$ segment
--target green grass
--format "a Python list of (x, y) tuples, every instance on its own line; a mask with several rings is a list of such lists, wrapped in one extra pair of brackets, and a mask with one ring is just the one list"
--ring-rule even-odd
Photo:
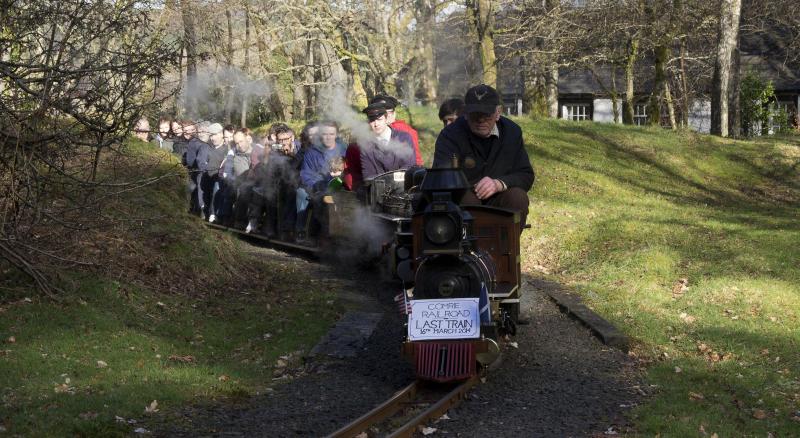
[[(634, 339), (634, 353), (646, 366), (646, 380), (655, 394), (634, 412), (637, 430), (644, 436), (698, 436), (700, 429), (723, 436), (796, 436), (800, 428), (800, 303), (800, 141), (797, 136), (739, 141), (658, 129), (546, 120), (514, 119), (524, 128), (526, 144), (537, 175), (528, 221), (533, 227), (522, 235), (523, 270), (570, 285), (580, 292), (587, 304)], [(415, 110), (414, 118), (421, 132), (434, 133), (442, 127), (431, 110)], [(688, 279), (689, 288), (683, 295), (673, 298), (672, 287), (681, 278)], [(423, 135), (423, 153), (430, 160), (435, 134)]]
[[(222, 397), (234, 397), (259, 391), (271, 383), (273, 366), (279, 356), (310, 348), (327, 329), (335, 314), (334, 307), (319, 305), (334, 299), (327, 293), (312, 290), (296, 297), (289, 309), (278, 306), (269, 291), (254, 291), (247, 295), (235, 292), (200, 301), (184, 296), (159, 295), (101, 280), (82, 278), (79, 302), (58, 306), (48, 303), (19, 301), (4, 307), (0, 330), (6, 340), (13, 335), (16, 343), (4, 345), (0, 378), (3, 401), (1, 417), (11, 433), (51, 436), (62, 435), (101, 435), (130, 432), (131, 426), (115, 422), (115, 417), (142, 419), (147, 404), (156, 399), (161, 411), (179, 408), (187, 403)], [(178, 358), (188, 358), (186, 364)]]
[[(64, 274), (65, 299), (61, 304), (39, 298), (15, 271), (2, 271), (0, 295), (0, 424), (9, 434), (23, 436), (94, 436), (127, 435), (146, 418), (145, 407), (156, 399), (160, 416), (187, 405), (255, 394), (271, 384), (277, 358), (309, 350), (341, 312), (333, 291), (297, 267), (257, 256), (226, 234), (205, 228), (199, 219), (186, 215), (182, 175), (140, 191), (126, 193), (115, 199), (108, 211), (127, 221), (87, 236), (84, 249), (90, 259), (102, 262), (95, 269)], [(156, 174), (174, 170), (174, 160), (133, 141), (129, 150), (135, 165), (123, 165), (116, 170)], [(138, 220), (143, 211), (156, 212), (155, 218)], [(136, 418), (136, 425), (124, 422)]]

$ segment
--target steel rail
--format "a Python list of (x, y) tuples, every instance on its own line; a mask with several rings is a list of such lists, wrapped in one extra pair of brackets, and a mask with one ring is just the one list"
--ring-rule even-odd
[(389, 438), (403, 438), (412, 437), (418, 426), (426, 423), (427, 421), (441, 417), (445, 413), (463, 399), (467, 391), (473, 387), (479, 380), (477, 376), (474, 376), (468, 380), (464, 381), (437, 402), (405, 424), (394, 432), (387, 436)]
[[(326, 438), (351, 438), (365, 431), (371, 426), (379, 423), (395, 414), (406, 404), (410, 404), (418, 394), (419, 383), (415, 382), (394, 395), (388, 400), (371, 411), (331, 434)], [(461, 383), (433, 404), (387, 436), (393, 438), (405, 438), (412, 437), (418, 426), (430, 420), (438, 418), (463, 399), (467, 391), (473, 387), (478, 381), (478, 377), (474, 377)]]
[(367, 430), (370, 426), (379, 422), (393, 415), (401, 408), (403, 404), (413, 400), (417, 393), (418, 387), (418, 382), (416, 381), (396, 393), (389, 399), (366, 414), (362, 416), (338, 430), (328, 436), (328, 438), (351, 438)]

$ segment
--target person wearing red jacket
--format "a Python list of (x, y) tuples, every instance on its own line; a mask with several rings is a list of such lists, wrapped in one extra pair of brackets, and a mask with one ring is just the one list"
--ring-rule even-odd
[(399, 103), (397, 99), (391, 96), (378, 94), (369, 101), (370, 105), (377, 103), (382, 103), (386, 110), (387, 123), (392, 130), (404, 132), (408, 133), (410, 135), (415, 154), (415, 159), (416, 165), (423, 166), (423, 159), (419, 148), (418, 133), (413, 127), (404, 121), (396, 119), (396, 114), (395, 109)]

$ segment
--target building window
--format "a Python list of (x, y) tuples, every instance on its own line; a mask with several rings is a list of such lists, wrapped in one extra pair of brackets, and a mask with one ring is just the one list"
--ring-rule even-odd
[(648, 121), (647, 110), (647, 104), (634, 104), (633, 124), (640, 126), (646, 125)]
[(794, 115), (794, 107), (793, 102), (781, 101), (776, 101), (772, 107), (770, 118), (770, 134), (780, 132), (782, 128), (787, 128), (792, 126), (792, 119)]
[(586, 120), (591, 120), (590, 113), (590, 104), (583, 103), (581, 104), (568, 104), (564, 105), (563, 110), (563, 118), (569, 120), (581, 121)]

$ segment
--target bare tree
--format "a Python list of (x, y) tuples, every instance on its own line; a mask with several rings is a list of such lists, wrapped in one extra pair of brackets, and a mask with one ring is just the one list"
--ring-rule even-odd
[(730, 86), (733, 64), (733, 53), (737, 46), (738, 31), (741, 12), (741, 0), (720, 0), (719, 18), (719, 34), (712, 86), (711, 115), (711, 133), (727, 138), (729, 131), (728, 117), (729, 113), (729, 104), (731, 91)]
[(16, 38), (0, 38), (0, 123), (0, 214), (3, 218), (0, 230), (0, 256), (33, 278), (43, 292), (53, 295), (57, 288), (46, 275), (57, 268), (87, 262), (70, 250), (73, 238), (116, 220), (103, 209), (114, 193), (129, 190), (152, 181), (113, 179), (98, 172), (100, 161), (121, 154), (120, 142), (129, 132), (135, 120), (144, 113), (154, 110), (160, 103), (152, 101), (152, 85), (163, 69), (169, 69), (176, 58), (176, 47), (164, 43), (145, 2), (138, 0), (93, 1), (21, 1), (1, 0), (3, 32)]
[(475, 40), (480, 54), (481, 62), (483, 69), (483, 83), (497, 88), (497, 66), (494, 37), (495, 29), (495, 15), (498, 9), (497, 0), (466, 0), (466, 5), (468, 13), (470, 26), (475, 35)]

